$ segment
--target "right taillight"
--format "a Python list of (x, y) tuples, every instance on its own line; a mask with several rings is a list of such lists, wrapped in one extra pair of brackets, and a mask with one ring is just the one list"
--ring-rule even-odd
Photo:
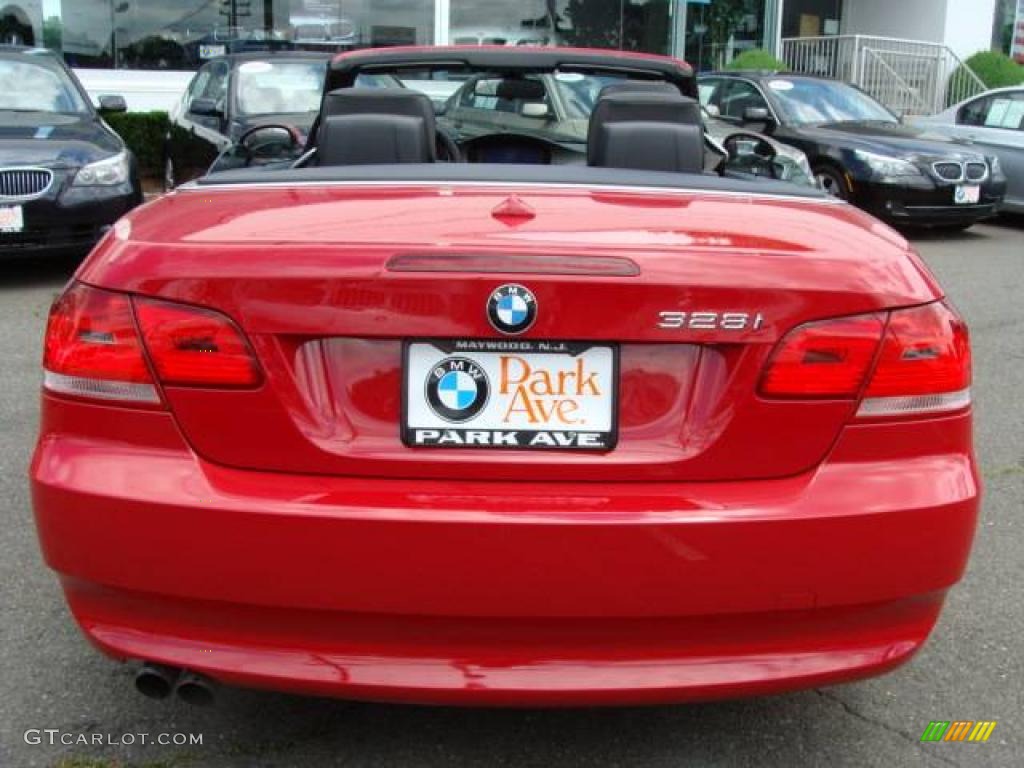
[(761, 396), (772, 398), (811, 399), (862, 399), (857, 413), (858, 417), (903, 416), (958, 410), (970, 404), (971, 365), (968, 333), (964, 321), (944, 301), (885, 313), (870, 314), (813, 322), (795, 328), (783, 338), (771, 356), (760, 384)]
[(874, 360), (879, 342), (885, 326), (885, 314), (870, 314), (807, 323), (796, 328), (785, 336), (772, 355), (761, 382), (761, 392), (768, 397), (806, 399), (853, 399), (860, 393), (865, 378)]
[(943, 301), (932, 304), (891, 312), (876, 364), (858, 412), (859, 417), (893, 416), (956, 410), (970, 405), (971, 357), (967, 326), (955, 311)]

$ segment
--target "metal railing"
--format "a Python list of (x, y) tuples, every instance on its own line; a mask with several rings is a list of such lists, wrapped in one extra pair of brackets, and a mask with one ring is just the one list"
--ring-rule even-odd
[(871, 48), (864, 48), (860, 64), (860, 78), (862, 82), (871, 84), (867, 91), (897, 114), (931, 114), (938, 111), (918, 87), (912, 86), (910, 82), (918, 83), (928, 81), (928, 74), (925, 70), (931, 63), (914, 58), (902, 62), (905, 66), (897, 68), (889, 63), (892, 57), (883, 57)]
[(872, 36), (849, 35), (824, 37), (788, 38), (782, 40), (780, 57), (792, 71), (837, 78), (857, 85), (898, 113), (931, 114), (986, 90), (983, 82), (948, 46), (929, 42)]

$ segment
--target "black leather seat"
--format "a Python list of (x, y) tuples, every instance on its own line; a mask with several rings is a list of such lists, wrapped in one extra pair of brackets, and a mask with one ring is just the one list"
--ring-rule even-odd
[(704, 167), (704, 133), (699, 102), (684, 96), (669, 84), (632, 82), (611, 85), (602, 90), (591, 116), (588, 135), (588, 162), (589, 166), (672, 172), (701, 173)]
[(316, 166), (415, 163), (430, 163), (436, 160), (436, 128), (433, 107), (428, 97), (422, 93), (402, 89), (344, 88), (327, 93), (316, 133)]

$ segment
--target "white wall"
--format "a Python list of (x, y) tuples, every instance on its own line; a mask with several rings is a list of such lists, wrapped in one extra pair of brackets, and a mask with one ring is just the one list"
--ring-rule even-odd
[(945, 43), (961, 58), (965, 59), (977, 51), (990, 49), (992, 44), (992, 35), (996, 6), (995, 0), (947, 0)]
[(188, 71), (163, 71), (75, 69), (76, 74), (95, 104), (100, 94), (118, 94), (124, 96), (127, 102), (129, 111), (149, 111), (156, 110), (169, 111), (182, 95), (195, 73)]
[(843, 33), (905, 38), (946, 44), (963, 59), (979, 50), (986, 50), (991, 47), (992, 31), (997, 0), (845, 0), (843, 11)]
[[(844, 34), (858, 34), (941, 42), (946, 34), (946, 4), (956, 0), (844, 0), (842, 26)], [(986, 3), (994, 4), (995, 0), (966, 0), (975, 5)]]

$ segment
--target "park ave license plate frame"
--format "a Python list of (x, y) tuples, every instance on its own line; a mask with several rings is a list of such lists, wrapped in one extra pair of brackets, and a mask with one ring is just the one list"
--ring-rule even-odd
[(409, 447), (585, 451), (607, 452), (615, 448), (618, 439), (619, 347), (615, 343), (484, 339), (414, 339), (403, 342), (401, 439)]

